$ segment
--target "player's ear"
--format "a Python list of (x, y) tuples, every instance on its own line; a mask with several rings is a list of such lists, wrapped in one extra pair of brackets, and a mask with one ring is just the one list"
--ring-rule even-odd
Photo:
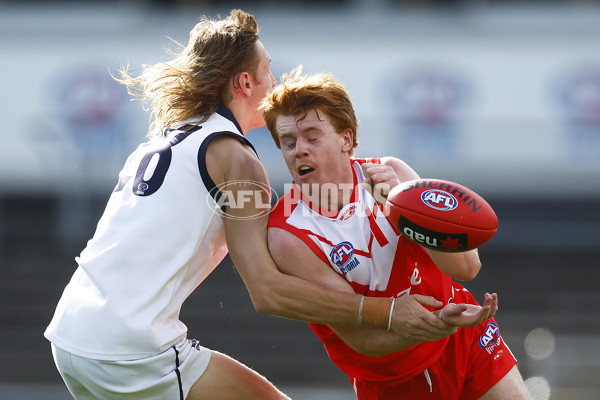
[(249, 95), (252, 85), (250, 74), (244, 71), (235, 75), (233, 79), (233, 89), (239, 93), (245, 95)]
[(342, 141), (342, 151), (345, 152), (349, 152), (353, 149), (354, 143), (354, 135), (353, 131), (349, 128), (348, 128), (341, 133)]

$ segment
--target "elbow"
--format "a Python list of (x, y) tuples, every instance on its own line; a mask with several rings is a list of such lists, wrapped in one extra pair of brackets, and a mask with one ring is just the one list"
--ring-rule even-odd
[(262, 299), (262, 297), (258, 296), (251, 296), (252, 303), (254, 308), (256, 312), (263, 314), (269, 314), (270, 309), (267, 302)]
[(473, 280), (477, 276), (480, 271), (482, 265), (478, 260), (477, 262), (473, 262), (468, 265), (467, 267), (462, 269), (459, 275), (454, 277), (455, 278), (462, 281), (468, 281)]
[(476, 274), (471, 274), (465, 273), (458, 276), (456, 276), (452, 277), (459, 281), (469, 281), (473, 280), (476, 276)]
[(459, 276), (455, 276), (454, 278), (464, 281), (469, 281), (474, 279), (479, 273), (481, 269), (482, 265), (477, 249), (467, 252), (462, 254), (462, 267), (457, 269), (460, 271)]
[(470, 263), (470, 267), (467, 270), (467, 280), (473, 280), (479, 273), (482, 267), (482, 264), (478, 256)]
[(266, 299), (253, 299), (252, 300), (255, 311), (259, 313), (268, 315), (279, 316), (280, 314), (279, 309), (271, 302)]
[(276, 291), (272, 288), (276, 288), (266, 280), (261, 282), (258, 285), (248, 286), (252, 303), (254, 308), (258, 313), (279, 316), (281, 315), (281, 308), (280, 301), (278, 301)]
[(264, 291), (258, 290), (257, 293), (251, 294), (251, 298), (254, 309), (259, 313), (263, 314), (276, 315), (277, 313), (275, 305), (273, 303), (265, 293)]

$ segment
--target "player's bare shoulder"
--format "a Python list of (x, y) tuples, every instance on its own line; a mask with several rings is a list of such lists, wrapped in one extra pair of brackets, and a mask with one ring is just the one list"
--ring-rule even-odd
[(248, 145), (243, 142), (241, 138), (231, 135), (220, 135), (211, 141), (206, 152), (206, 164), (209, 173), (214, 182), (218, 185), (227, 181), (238, 180), (250, 180), (268, 184), (268, 178), (265, 170), (253, 149)]

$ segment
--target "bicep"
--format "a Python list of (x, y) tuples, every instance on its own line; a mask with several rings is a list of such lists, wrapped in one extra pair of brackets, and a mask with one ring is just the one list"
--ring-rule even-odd
[[(252, 295), (255, 283), (267, 278), (266, 274), (278, 272), (268, 252), (267, 241), (267, 229), (268, 211), (270, 207), (270, 191), (263, 189), (269, 187), (268, 177), (264, 168), (250, 147), (243, 144), (236, 138), (228, 135), (223, 135), (213, 139), (206, 152), (206, 163), (209, 174), (215, 185), (220, 189), (225, 208), (224, 227), (229, 254), (249, 289)], [(253, 245), (248, 245), (250, 237)]]
[[(252, 184), (251, 188), (243, 187), (244, 190), (269, 187), (269, 182), (267, 173), (264, 167), (251, 147), (243, 143), (236, 137), (229, 135), (219, 135), (211, 141), (206, 152), (206, 166), (209, 174), (214, 183), (218, 187), (225, 183), (238, 182), (245, 185)], [(256, 204), (243, 202), (244, 207), (256, 205), (260, 206), (260, 202)], [(228, 185), (228, 189), (232, 190), (236, 189), (236, 185)], [(262, 189), (269, 195), (270, 191)]]
[(280, 228), (270, 227), (268, 230), (268, 243), (269, 251), (279, 270), (284, 273), (290, 275), (318, 284), (332, 290), (344, 292), (354, 292), (350, 284), (314, 253), (306, 243), (290, 232)]

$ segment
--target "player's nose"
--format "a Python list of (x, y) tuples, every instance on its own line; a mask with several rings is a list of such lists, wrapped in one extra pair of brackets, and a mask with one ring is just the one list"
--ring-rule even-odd
[(307, 154), (308, 154), (308, 147), (306, 141), (300, 138), (296, 142), (295, 146), (294, 153), (296, 157), (301, 157)]

